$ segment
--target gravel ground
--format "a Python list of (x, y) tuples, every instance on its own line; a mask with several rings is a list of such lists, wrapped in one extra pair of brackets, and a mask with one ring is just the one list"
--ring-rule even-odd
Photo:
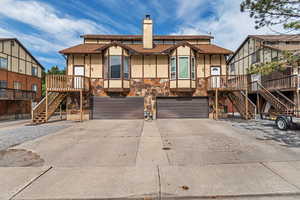
[(22, 143), (31, 140), (35, 139), (39, 137), (54, 133), (61, 130), (69, 127), (72, 126), (72, 122), (68, 121), (62, 121), (58, 122), (43, 124), (36, 126), (28, 126), (24, 125), (20, 126), (5, 128), (0, 129), (0, 150), (3, 150), (8, 148)]
[(246, 130), (248, 130), (247, 133), (255, 135), (257, 139), (266, 140), (273, 140), (278, 142), (285, 146), (290, 147), (300, 147), (300, 130), (299, 126), (297, 127), (293, 127), (293, 129), (290, 129), (286, 131), (282, 131), (278, 129), (277, 128), (274, 121), (266, 120), (250, 120), (248, 121), (240, 119), (233, 119), (229, 120), (223, 120), (229, 123), (231, 123), (232, 126)]

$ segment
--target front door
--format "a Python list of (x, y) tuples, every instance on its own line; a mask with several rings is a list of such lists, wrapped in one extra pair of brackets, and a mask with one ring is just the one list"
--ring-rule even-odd
[(78, 77), (80, 76), (84, 76), (84, 67), (82, 66), (74, 66), (74, 76), (75, 74), (74, 81), (74, 88), (79, 89), (83, 88), (84, 83), (83, 82), (83, 77)]
[(211, 85), (212, 83), (212, 88), (219, 88), (220, 86), (220, 82), (221, 68), (218, 66), (212, 66), (211, 69), (212, 82)]

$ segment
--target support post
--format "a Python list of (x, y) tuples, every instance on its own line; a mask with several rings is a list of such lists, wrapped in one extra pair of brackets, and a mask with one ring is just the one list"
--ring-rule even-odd
[(62, 104), (60, 104), (60, 120), (62, 120)]
[(245, 97), (245, 103), (246, 109), (245, 107), (246, 115), (246, 120), (248, 120), (248, 108), (249, 110), (248, 106), (248, 102), (249, 104), (248, 99), (248, 89), (246, 86)]
[(256, 101), (257, 113), (260, 114), (260, 98), (258, 92), (256, 92)]
[(295, 102), (297, 102), (296, 107), (296, 116), (299, 117), (300, 115), (299, 116), (300, 112), (299, 114), (300, 109), (299, 111), (300, 103), (299, 94), (299, 90), (297, 87), (296, 93), (297, 97), (297, 101)]
[(218, 119), (218, 114), (219, 116), (218, 109), (219, 111), (218, 104), (218, 89), (216, 89), (215, 94), (215, 101), (216, 115), (216, 119)]
[(46, 102), (45, 115), (45, 122), (49, 121), (48, 120), (48, 91), (46, 87)]
[(82, 123), (83, 117), (83, 112), (82, 114), (83, 110), (83, 101), (82, 103), (83, 99), (82, 94), (82, 90), (80, 90), (80, 120)]

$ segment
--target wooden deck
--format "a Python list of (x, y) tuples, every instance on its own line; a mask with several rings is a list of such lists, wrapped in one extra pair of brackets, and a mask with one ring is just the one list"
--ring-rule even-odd
[[(264, 81), (261, 81), (260, 83), (263, 87), (272, 92), (273, 91), (279, 90), (282, 91), (295, 91), (299, 89), (300, 84), (300, 80), (298, 75), (288, 75), (290, 76), (279, 77), (281, 78), (272, 79)], [(257, 91), (257, 83), (255, 82), (250, 82), (249, 85), (249, 93), (253, 93)]]
[(217, 90), (222, 91), (235, 91), (246, 90), (247, 86), (247, 76), (243, 75), (234, 76), (230, 75), (221, 75), (219, 76), (209, 76), (207, 79), (207, 90), (209, 91), (213, 91)]
[(88, 77), (71, 75), (47, 75), (46, 78), (46, 87), (47, 91), (52, 92), (74, 92), (89, 91), (90, 87), (90, 80)]

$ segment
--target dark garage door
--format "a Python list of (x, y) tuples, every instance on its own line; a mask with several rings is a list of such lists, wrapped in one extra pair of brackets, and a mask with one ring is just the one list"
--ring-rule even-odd
[(93, 119), (143, 119), (144, 117), (144, 98), (142, 97), (128, 97), (124, 98), (120, 97), (93, 97)]
[(209, 113), (208, 104), (208, 99), (204, 97), (199, 98), (191, 97), (178, 97), (174, 98), (158, 98), (157, 101), (157, 118), (208, 118), (208, 111)]

